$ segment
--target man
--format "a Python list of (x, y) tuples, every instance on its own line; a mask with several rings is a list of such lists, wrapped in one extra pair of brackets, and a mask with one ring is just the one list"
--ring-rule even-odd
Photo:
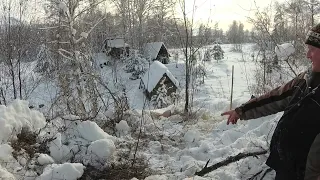
[(284, 111), (283, 115), (279, 121), (273, 135), (270, 146), (270, 154), (267, 160), (266, 164), (276, 171), (276, 180), (303, 180), (305, 173), (307, 157), (311, 145), (315, 138), (320, 132), (320, 82), (320, 23), (310, 30), (307, 37), (306, 42), (308, 48), (307, 57), (312, 61), (312, 70), (307, 71), (302, 73), (284, 85), (277, 88), (259, 97), (254, 98), (233, 110), (221, 114), (224, 115), (229, 115), (227, 123), (237, 124), (238, 119), (245, 120), (253, 119), (273, 114), (279, 112)]

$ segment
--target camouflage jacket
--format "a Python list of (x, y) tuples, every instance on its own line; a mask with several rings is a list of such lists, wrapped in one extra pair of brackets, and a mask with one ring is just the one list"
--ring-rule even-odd
[[(300, 88), (300, 85), (308, 81), (309, 77), (309, 71), (307, 71), (298, 75), (298, 76), (287, 83), (274, 89), (271, 91), (261, 96), (252, 99), (238, 107), (234, 110), (239, 114), (241, 120), (245, 120), (254, 119), (261, 117), (266, 116), (280, 112), (285, 111), (289, 104), (296, 90)], [(299, 89), (303, 91), (305, 90)]]

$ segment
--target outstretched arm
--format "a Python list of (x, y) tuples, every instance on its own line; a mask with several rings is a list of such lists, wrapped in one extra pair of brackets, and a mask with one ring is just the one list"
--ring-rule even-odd
[(303, 79), (306, 72), (305, 72), (298, 75), (298, 76), (287, 83), (274, 89), (271, 91), (261, 96), (252, 99), (233, 110), (222, 113), (221, 115), (229, 115), (227, 124), (231, 123), (235, 124), (238, 119), (245, 120), (254, 119), (265, 116), (277, 113), (283, 111), (288, 105), (291, 99), (292, 95), (298, 84), (304, 81)]

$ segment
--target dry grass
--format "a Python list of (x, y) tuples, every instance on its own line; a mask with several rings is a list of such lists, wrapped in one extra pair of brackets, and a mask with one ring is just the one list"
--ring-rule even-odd
[(38, 152), (38, 147), (39, 145), (37, 143), (37, 134), (34, 132), (32, 132), (26, 128), (22, 128), (21, 133), (17, 135), (17, 139), (12, 140), (11, 142), (11, 146), (14, 150), (13, 155), (13, 157), (17, 159), (18, 155), (20, 155), (24, 149), (24, 151), (27, 155), (28, 153), (29, 158), (35, 157), (34, 156), (34, 154)]
[(109, 166), (102, 170), (100, 170), (94, 167), (90, 166), (86, 167), (85, 171), (80, 180), (93, 180), (102, 179), (123, 180), (129, 180), (133, 178), (143, 179), (150, 175), (151, 174), (147, 164), (144, 160), (140, 159), (135, 161), (137, 162), (132, 166), (129, 162), (126, 164), (113, 165)]
[(30, 159), (34, 157), (35, 153), (39, 153), (50, 154), (49, 149), (47, 145), (47, 143), (55, 139), (56, 138), (51, 138), (45, 139), (40, 142), (39, 138), (37, 133), (35, 132), (30, 131), (28, 128), (22, 128), (21, 132), (18, 134), (16, 139), (11, 140), (11, 147), (14, 149), (13, 154), (12, 152), (14, 158), (17, 159), (18, 156), (23, 154), (27, 154)]

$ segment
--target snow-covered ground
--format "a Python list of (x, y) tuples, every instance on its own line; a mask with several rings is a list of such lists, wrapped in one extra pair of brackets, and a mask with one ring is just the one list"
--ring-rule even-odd
[[(0, 137), (1, 141), (0, 150), (0, 178), (10, 179), (33, 179), (37, 178), (41, 180), (59, 178), (70, 180), (77, 179), (83, 174), (85, 167), (89, 165), (94, 166), (102, 162), (109, 163), (116, 160), (123, 143), (135, 143), (140, 129), (135, 127), (143, 124), (142, 132), (143, 136), (140, 141), (139, 155), (146, 158), (154, 175), (146, 178), (146, 180), (172, 180), (183, 179), (187, 180), (196, 179), (200, 180), (205, 179), (227, 180), (248, 179), (261, 171), (263, 172), (256, 177), (262, 176), (267, 169), (264, 163), (268, 154), (246, 158), (217, 169), (202, 177), (194, 176), (195, 172), (201, 170), (210, 159), (208, 166), (224, 160), (230, 156), (234, 156), (243, 152), (255, 152), (268, 149), (270, 139), (276, 124), (280, 117), (281, 113), (249, 121), (241, 121), (236, 125), (226, 125), (226, 117), (219, 116), (222, 112), (229, 109), (230, 103), (232, 66), (234, 66), (234, 82), (233, 107), (238, 106), (252, 97), (248, 87), (254, 83), (254, 73), (256, 66), (251, 57), (253, 44), (247, 44), (243, 46), (244, 53), (232, 52), (232, 45), (222, 45), (225, 55), (223, 60), (206, 62), (204, 66), (207, 71), (204, 84), (198, 85), (194, 94), (194, 109), (196, 113), (193, 119), (186, 122), (180, 114), (183, 108), (182, 100), (176, 106), (150, 111), (161, 113), (168, 109), (172, 109), (173, 115), (167, 118), (163, 117), (156, 118), (143, 111), (145, 98), (139, 86), (140, 80), (129, 80), (130, 74), (119, 71), (119, 80), (125, 84), (131, 110), (130, 112), (135, 115), (117, 124), (116, 128), (118, 137), (112, 136), (105, 132), (92, 121), (79, 121), (78, 117), (70, 116), (64, 117), (55, 123), (48, 125), (42, 114), (37, 111), (29, 109), (26, 101), (16, 101), (7, 107), (0, 105)], [(30, 171), (22, 171), (25, 160), (15, 161), (12, 154), (13, 150), (10, 146), (9, 137), (19, 134), (23, 126), (27, 126), (32, 130), (49, 129), (44, 133), (40, 134), (42, 138), (55, 138), (49, 145), (49, 152), (37, 153)], [(183, 59), (181, 58), (178, 62), (166, 65), (173, 75), (180, 83), (180, 92), (182, 96), (185, 82)], [(45, 92), (46, 96), (38, 96), (44, 98), (38, 101), (34, 96), (33, 103), (41, 103), (50, 102), (50, 97), (54, 95), (55, 89), (50, 85), (40, 85), (33, 95)], [(111, 78), (111, 69), (100, 72), (104, 78)], [(274, 172), (265, 174), (264, 180), (273, 180)], [(82, 163), (70, 163), (71, 153), (75, 154), (73, 160)], [(34, 172), (40, 168), (44, 169), (38, 175)], [(68, 131), (60, 132), (63, 127), (69, 127)], [(8, 165), (8, 161), (15, 163)]]
[[(230, 156), (236, 155), (242, 152), (255, 152), (264, 149), (268, 149), (268, 143), (277, 122), (282, 113), (250, 121), (242, 121), (235, 125), (226, 125), (226, 117), (220, 117), (221, 112), (229, 109), (230, 105), (232, 66), (234, 66), (234, 82), (233, 107), (238, 106), (250, 99), (251, 95), (247, 86), (254, 84), (254, 71), (257, 68), (251, 57), (253, 45), (249, 44), (244, 46), (244, 53), (234, 52), (232, 50), (233, 45), (221, 45), (225, 53), (225, 59), (218, 61), (213, 60), (209, 62), (205, 62), (205, 67), (208, 73), (204, 83), (198, 87), (194, 95), (194, 110), (200, 112), (197, 120), (188, 124), (178, 123), (182, 121), (180, 115), (174, 115), (168, 118), (163, 118), (156, 122), (156, 126), (161, 127), (165, 136), (162, 140), (154, 141), (150, 141), (148, 147), (146, 147), (146, 154), (150, 161), (151, 167), (164, 175), (150, 178), (153, 179), (179, 179), (188, 178), (193, 179), (195, 172), (200, 170), (210, 158), (209, 166), (225, 159)], [(234, 179), (247, 179), (259, 172), (267, 169), (264, 163), (268, 155), (263, 155), (258, 158), (254, 157), (247, 158), (218, 169), (201, 178), (198, 177), (194, 179), (219, 179), (223, 180)], [(166, 65), (175, 77), (178, 79), (182, 89), (185, 83), (184, 64), (180, 62)], [(273, 179), (274, 174), (272, 172), (266, 175), (264, 179)], [(134, 107), (139, 108), (137, 101)]]

